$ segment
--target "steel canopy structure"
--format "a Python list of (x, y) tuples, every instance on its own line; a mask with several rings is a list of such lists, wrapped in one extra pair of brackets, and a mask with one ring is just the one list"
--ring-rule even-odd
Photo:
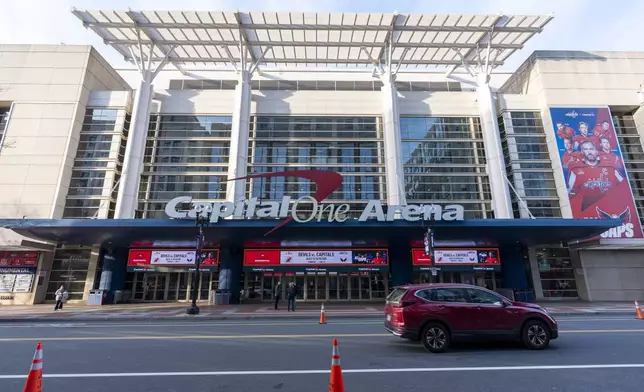
[[(89, 28), (139, 69), (141, 76), (140, 85), (135, 87), (131, 126), (114, 217), (121, 219), (134, 219), (140, 179), (139, 172), (144, 154), (154, 79), (170, 63), (187, 76), (187, 70), (214, 69), (234, 70), (238, 81), (231, 109), (232, 117), (230, 156), (235, 158), (229, 162), (227, 180), (244, 177), (247, 173), (251, 103), (251, 80), (258, 69), (310, 69), (365, 70), (381, 80), (383, 139), (388, 205), (406, 205), (406, 195), (399, 179), (404, 178), (400, 134), (398, 95), (395, 83), (400, 70), (444, 70), (447, 78), (470, 84), (476, 88), (494, 211), (497, 218), (513, 218), (512, 204), (508, 188), (494, 97), (489, 84), (491, 72), (548, 24), (553, 16), (481, 15), (449, 15), (382, 13), (334, 13), (179, 11), (84, 11), (73, 9), (73, 13)], [(226, 189), (226, 200), (234, 202), (245, 198), (244, 182), (237, 181)], [(453, 75), (457, 68), (462, 68), (466, 74)]]
[(528, 16), (510, 15), (445, 15), (382, 13), (336, 13), (177, 11), (84, 11), (73, 9), (73, 13), (90, 29), (129, 61), (139, 64), (144, 62), (159, 63), (167, 61), (181, 69), (210, 67), (225, 68), (237, 67), (240, 58), (247, 57), (248, 61), (268, 67), (289, 68), (368, 68), (385, 64), (396, 64), (396, 68), (445, 68), (486, 64), (493, 68), (499, 66), (534, 35), (541, 32), (552, 16), (544, 15)]

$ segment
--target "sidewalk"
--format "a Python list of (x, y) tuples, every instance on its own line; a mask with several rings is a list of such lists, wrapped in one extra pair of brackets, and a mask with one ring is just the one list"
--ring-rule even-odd
[[(282, 319), (318, 319), (320, 312), (320, 304), (310, 303), (297, 304), (297, 312), (286, 312), (286, 302), (282, 302), (280, 311), (273, 310), (271, 303), (218, 306), (200, 306), (201, 311), (200, 315), (190, 316), (186, 314), (187, 303), (131, 304), (96, 306), (73, 304), (66, 305), (64, 310), (53, 312), (53, 305), (9, 306), (0, 306), (0, 322), (66, 322), (127, 321), (142, 321), (219, 320)], [(558, 302), (540, 303), (554, 316), (574, 316), (607, 315), (634, 316), (634, 305), (629, 302)], [(326, 318), (371, 318), (383, 316), (383, 304), (379, 303), (346, 304), (340, 303), (325, 304)]]

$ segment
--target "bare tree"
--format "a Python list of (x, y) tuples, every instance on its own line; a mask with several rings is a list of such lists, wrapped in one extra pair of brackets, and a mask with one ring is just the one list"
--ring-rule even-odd
[(15, 148), (16, 141), (14, 140), (9, 140), (11, 141), (6, 141), (2, 144), (1, 148)]

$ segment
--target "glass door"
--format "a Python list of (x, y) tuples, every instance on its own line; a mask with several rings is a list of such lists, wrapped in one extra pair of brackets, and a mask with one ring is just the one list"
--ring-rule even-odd
[(181, 301), (183, 300), (187, 300), (188, 296), (188, 277), (191, 273), (179, 273), (178, 280), (178, 293), (177, 300)]
[(296, 285), (298, 289), (297, 300), (304, 300), (304, 294), (306, 286), (305, 285), (305, 277), (303, 276), (298, 275), (295, 279)]
[(155, 294), (156, 288), (156, 275), (151, 273), (145, 273), (143, 279), (144, 293), (143, 300), (147, 302), (148, 301), (154, 301)]
[(385, 299), (388, 293), (386, 282), (387, 284), (386, 277), (380, 272), (375, 272), (370, 275), (371, 283), (371, 299)]
[(338, 276), (336, 275), (329, 275), (328, 280), (329, 278), (329, 300), (335, 300), (339, 299), (338, 286)]
[(272, 300), (273, 282), (273, 276), (271, 275), (264, 274), (262, 277), (262, 290), (261, 297), (263, 301), (268, 301)]
[(305, 300), (315, 300), (316, 298), (316, 281), (315, 283), (316, 276), (314, 275), (307, 275), (306, 278), (306, 295)]
[(180, 275), (183, 275), (180, 273), (172, 273), (168, 274), (168, 289), (167, 300), (172, 301), (173, 301), (177, 300), (178, 288), (178, 280)]
[(321, 276), (319, 274), (316, 278), (316, 299), (319, 300), (327, 300), (327, 278), (326, 274)]
[(338, 291), (339, 297), (337, 297), (341, 300), (347, 300), (349, 291), (348, 288), (348, 275), (344, 274), (338, 274)]
[(365, 275), (361, 275), (359, 278), (360, 284), (360, 292), (361, 300), (370, 300), (371, 298), (371, 291), (369, 275)]
[(350, 296), (349, 300), (360, 300), (360, 277), (356, 275), (350, 275), (349, 284)]
[(135, 279), (133, 297), (135, 301), (140, 301), (144, 300), (145, 292), (145, 274), (141, 273), (135, 273)]
[(154, 301), (164, 301), (166, 298), (166, 291), (167, 275), (165, 274), (157, 274), (156, 277), (155, 290)]

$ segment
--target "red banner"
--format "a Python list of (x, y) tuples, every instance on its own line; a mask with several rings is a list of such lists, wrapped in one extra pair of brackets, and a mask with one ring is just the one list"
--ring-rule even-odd
[(412, 249), (412, 253), (413, 265), (423, 266), (434, 265), (438, 266), (453, 265), (501, 265), (498, 248), (488, 248), (466, 249), (461, 248), (455, 249), (441, 248), (435, 250), (434, 254), (437, 260), (433, 263), (430, 255), (425, 255), (424, 249)]
[(424, 249), (412, 249), (412, 253), (413, 265), (430, 265), (432, 264), (431, 255), (425, 255)]
[[(139, 268), (148, 270), (174, 268), (182, 269), (195, 267), (195, 250), (191, 249), (132, 249), (129, 251), (128, 264), (128, 268), (133, 269)], [(201, 268), (206, 269), (216, 269), (219, 263), (219, 250), (215, 249), (203, 249), (201, 256)]]
[(280, 250), (268, 249), (262, 249), (258, 250), (254, 249), (246, 249), (244, 253), (244, 265), (251, 266), (274, 265), (280, 265)]
[(39, 252), (0, 252), (0, 266), (5, 267), (9, 266), (14, 267), (37, 267), (38, 263)]

